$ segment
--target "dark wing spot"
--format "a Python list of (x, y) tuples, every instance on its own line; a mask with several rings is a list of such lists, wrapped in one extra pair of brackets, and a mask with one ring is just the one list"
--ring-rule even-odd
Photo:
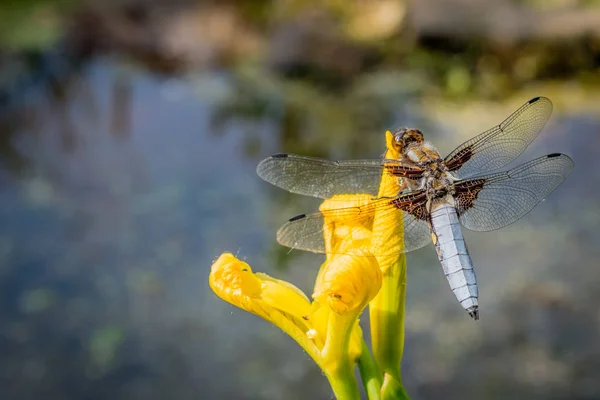
[(421, 168), (414, 166), (403, 165), (390, 163), (386, 163), (384, 166), (388, 173), (394, 176), (401, 177), (406, 177), (410, 179), (417, 179), (422, 177), (424, 172)]
[(408, 194), (397, 198), (391, 201), (391, 204), (407, 213), (412, 215), (417, 219), (427, 221), (429, 217), (426, 207), (427, 197), (424, 191), (419, 191), (419, 192)]
[(306, 217), (306, 214), (302, 214), (298, 215), (293, 217), (294, 218), (289, 219), (289, 223), (290, 222), (296, 221), (302, 219)]
[(469, 145), (454, 155), (451, 159), (447, 159), (445, 162), (448, 169), (451, 172), (455, 171), (459, 169), (468, 161), (473, 157), (473, 145)]
[(536, 97), (528, 101), (530, 102), (527, 103), (531, 104), (537, 102), (539, 100), (540, 100), (541, 97), (539, 96), (537, 97)]
[(271, 158), (287, 158), (288, 156), (288, 154), (282, 153), (278, 153), (273, 155), (272, 154)]
[(561, 156), (561, 153), (551, 153), (553, 154), (548, 154), (547, 156), (548, 158), (552, 158), (556, 157)]
[(465, 181), (458, 183), (455, 187), (455, 201), (457, 205), (457, 210), (460, 215), (465, 211), (473, 207), (479, 193), (484, 187), (488, 179), (482, 178), (480, 179), (474, 179)]

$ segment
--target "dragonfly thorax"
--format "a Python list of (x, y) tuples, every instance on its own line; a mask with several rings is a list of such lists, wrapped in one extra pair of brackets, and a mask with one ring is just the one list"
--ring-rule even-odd
[(427, 198), (431, 200), (435, 200), (445, 198), (454, 194), (454, 177), (448, 172), (439, 170), (435, 171), (430, 170), (423, 176), (421, 183), (421, 189), (425, 190)]

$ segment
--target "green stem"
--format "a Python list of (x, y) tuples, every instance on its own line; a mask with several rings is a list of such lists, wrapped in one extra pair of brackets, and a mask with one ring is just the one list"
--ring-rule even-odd
[(354, 373), (355, 360), (351, 359), (349, 353), (349, 347), (351, 334), (361, 310), (352, 313), (341, 315), (331, 312), (329, 316), (327, 335), (324, 348), (321, 353), (321, 361), (319, 365), (327, 376), (337, 400), (349, 400), (360, 399), (360, 395), (356, 379)]
[(403, 254), (397, 262), (385, 271), (381, 288), (378, 295), (370, 304), (370, 315), (372, 342), (373, 355), (383, 372), (392, 376), (401, 384), (401, 363), (404, 347), (404, 310), (406, 290), (406, 260)]
[(384, 383), (381, 389), (381, 399), (384, 400), (410, 400), (410, 399), (401, 382), (397, 381), (394, 377), (388, 374), (385, 374), (384, 379)]
[(360, 395), (355, 377), (352, 369), (350, 363), (344, 363), (337, 370), (327, 374), (328, 379), (331, 387), (337, 400), (360, 400)]
[(362, 344), (362, 351), (358, 363), (359, 370), (365, 390), (369, 400), (380, 400), (380, 395), (382, 383), (382, 373), (373, 358), (366, 344), (363, 339)]

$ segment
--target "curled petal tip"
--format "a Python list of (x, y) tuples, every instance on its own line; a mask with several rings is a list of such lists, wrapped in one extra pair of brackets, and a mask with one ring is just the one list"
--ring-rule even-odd
[(328, 304), (335, 313), (344, 313), (363, 308), (378, 292), (381, 285), (382, 274), (375, 257), (366, 251), (358, 249), (352, 249), (349, 254), (339, 256), (329, 262), (322, 274), (320, 280), (316, 286), (313, 297), (324, 304)]
[(261, 280), (254, 275), (250, 266), (246, 263), (238, 259), (232, 253), (223, 253), (212, 265), (209, 279), (209, 283), (214, 292), (220, 297), (226, 301), (244, 309), (248, 309), (251, 299), (259, 297), (261, 292)]
[(269, 313), (276, 309), (297, 318), (302, 318), (310, 314), (310, 302), (304, 293), (293, 285), (287, 282), (273, 278), (263, 273), (254, 273), (248, 264), (238, 259), (232, 253), (224, 253), (213, 263), (209, 279), (209, 283), (214, 292), (225, 301), (270, 320)]

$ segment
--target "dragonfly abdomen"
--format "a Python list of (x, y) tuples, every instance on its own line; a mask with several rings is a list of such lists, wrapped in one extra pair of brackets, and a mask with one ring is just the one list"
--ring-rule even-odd
[(453, 292), (458, 300), (471, 317), (477, 320), (479, 316), (478, 309), (478, 289), (474, 270), (461, 229), (455, 207), (445, 201), (434, 206), (431, 215), (431, 225), (433, 240), (446, 277)]

